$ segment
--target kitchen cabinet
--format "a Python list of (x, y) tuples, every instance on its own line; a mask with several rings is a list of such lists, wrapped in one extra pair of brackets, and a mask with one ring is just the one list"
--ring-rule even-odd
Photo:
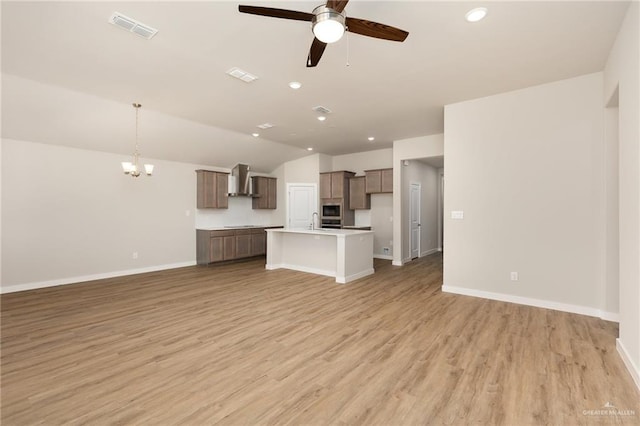
[(342, 199), (349, 200), (349, 178), (353, 177), (355, 173), (348, 171), (337, 171), (333, 172), (320, 173), (320, 199)]
[(353, 177), (349, 179), (349, 208), (353, 210), (358, 209), (371, 209), (371, 195), (365, 192), (366, 179), (365, 175), (360, 177)]
[(252, 245), (252, 237), (250, 229), (244, 229), (242, 230), (236, 230), (235, 241), (235, 258), (240, 258), (249, 257), (253, 254), (251, 253)]
[(196, 170), (197, 176), (197, 209), (211, 208), (224, 209), (228, 208), (228, 173), (217, 172), (205, 170)]
[(198, 264), (205, 264), (233, 259), (235, 255), (235, 231), (231, 230), (210, 231), (202, 230), (197, 230), (197, 251), (196, 255)]
[(252, 255), (262, 255), (266, 254), (266, 231), (262, 228), (257, 228), (252, 230), (251, 241), (251, 251)]
[(367, 194), (378, 193), (393, 193), (393, 169), (391, 168), (386, 169), (366, 170), (365, 173), (365, 191)]
[(252, 200), (252, 209), (277, 209), (277, 180), (276, 178), (261, 176), (253, 176), (252, 179), (254, 197)]
[[(264, 255), (266, 254), (266, 235), (264, 227), (242, 227), (242, 228), (218, 230), (196, 230), (196, 249), (197, 264), (204, 265), (217, 262), (226, 261)], [(276, 226), (271, 228), (281, 228)]]

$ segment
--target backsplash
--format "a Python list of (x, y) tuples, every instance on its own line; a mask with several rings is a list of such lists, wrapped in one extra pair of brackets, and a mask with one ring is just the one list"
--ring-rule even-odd
[(195, 209), (195, 225), (196, 229), (204, 229), (238, 225), (284, 225), (284, 220), (279, 213), (280, 209), (272, 210), (256, 210), (252, 209), (252, 199), (249, 197), (229, 197), (229, 209)]

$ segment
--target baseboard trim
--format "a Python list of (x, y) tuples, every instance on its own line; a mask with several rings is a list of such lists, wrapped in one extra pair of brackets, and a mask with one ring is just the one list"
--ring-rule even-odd
[(354, 274), (343, 277), (336, 277), (336, 282), (343, 284), (345, 284), (358, 279), (361, 278), (371, 275), (375, 272), (373, 268), (372, 268)]
[(616, 347), (619, 354), (625, 366), (629, 372), (638, 390), (640, 390), (640, 369), (636, 366), (622, 342), (617, 337), (616, 342)]
[(432, 248), (420, 254), (420, 257), (422, 257), (430, 255), (439, 251), (437, 248)]
[(443, 285), (441, 290), (444, 292), (507, 302), (536, 307), (589, 316), (596, 317), (609, 321), (619, 322), (619, 315), (617, 314), (606, 312), (593, 308), (551, 301), (499, 293), (489, 292), (481, 290), (471, 289), (462, 287)]
[(336, 277), (335, 272), (313, 268), (297, 265), (292, 265), (284, 263), (278, 264), (267, 264), (266, 267), (267, 270), (284, 269), (294, 270), (296, 271), (315, 274), (320, 275), (332, 277)]
[(393, 260), (393, 256), (387, 255), (378, 254), (374, 254), (373, 257), (378, 259), (389, 260)]
[(403, 261), (401, 260), (399, 261), (393, 260), (392, 263), (393, 266), (403, 266)]
[(73, 277), (44, 281), (14, 285), (0, 288), (0, 294), (10, 293), (37, 289), (57, 286), (75, 284), (104, 279), (136, 274), (145, 273), (178, 268), (192, 266), (196, 265), (196, 261), (182, 262), (127, 270)]

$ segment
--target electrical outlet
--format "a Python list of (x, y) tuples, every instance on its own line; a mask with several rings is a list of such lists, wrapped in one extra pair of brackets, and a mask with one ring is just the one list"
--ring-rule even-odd
[(133, 252), (132, 255), (132, 259), (138, 259), (138, 252)]
[(185, 216), (188, 217), (189, 217), (191, 213), (190, 210), (185, 210)]
[(511, 271), (510, 276), (511, 281), (518, 281), (519, 278), (518, 273), (519, 272), (512, 272)]
[(390, 248), (388, 247), (383, 247), (383, 254), (388, 255), (390, 254)]

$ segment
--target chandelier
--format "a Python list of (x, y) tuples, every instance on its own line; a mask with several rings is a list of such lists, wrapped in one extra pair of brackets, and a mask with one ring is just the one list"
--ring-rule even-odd
[[(141, 171), (139, 165), (138, 133), (138, 111), (142, 104), (136, 103), (132, 104), (136, 111), (136, 127), (135, 144), (135, 148), (132, 162), (123, 162), (121, 163), (124, 173), (133, 177), (137, 177), (141, 175)], [(146, 175), (151, 176), (153, 172), (154, 166), (151, 164), (144, 164), (144, 168)]]

